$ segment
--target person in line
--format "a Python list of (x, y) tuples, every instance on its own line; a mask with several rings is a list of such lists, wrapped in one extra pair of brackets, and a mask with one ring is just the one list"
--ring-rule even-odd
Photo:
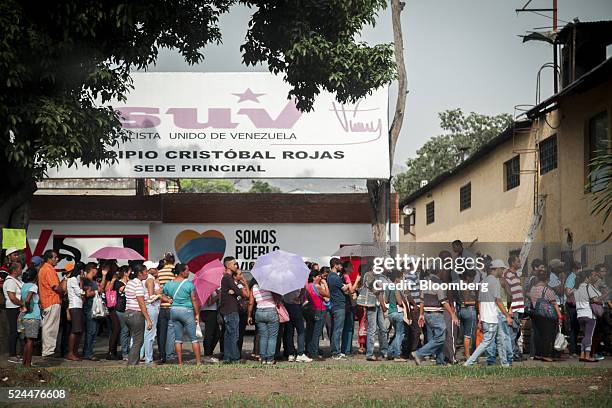
[(26, 341), (24, 348), (23, 359), (23, 365), (26, 367), (32, 366), (33, 345), (38, 337), (40, 327), (41, 319), (37, 281), (37, 273), (36, 269), (28, 269), (23, 275), (23, 285), (21, 289), (21, 299), (23, 299), (23, 306), (21, 307), (24, 330)]
[(404, 296), (408, 301), (408, 305), (410, 309), (410, 324), (404, 322), (404, 341), (402, 344), (402, 357), (407, 358), (412, 358), (411, 353), (418, 349), (420, 342), (421, 330), (418, 324), (419, 313), (421, 300), (420, 298), (419, 279), (420, 281), (419, 272), (415, 267), (412, 260), (406, 267), (403, 278), (407, 282)]
[(510, 329), (510, 338), (512, 347), (513, 361), (523, 361), (522, 354), (518, 345), (518, 341), (521, 335), (520, 327), (520, 323), (523, 317), (524, 311), (524, 296), (521, 284), (521, 265), (519, 256), (515, 255), (511, 255), (508, 259), (509, 268), (504, 271), (502, 283), (510, 299), (510, 305), (509, 309), (513, 318), (513, 323)]
[[(546, 267), (545, 263), (540, 259), (537, 258), (532, 260), (531, 265), (531, 272), (529, 276), (525, 281), (524, 288), (525, 299), (526, 305), (532, 306), (531, 305), (528, 295), (531, 289), (537, 281), (537, 276), (540, 272), (540, 271), (545, 269)], [(535, 355), (535, 346), (534, 325), (533, 320), (530, 315), (529, 323), (530, 325), (530, 343), (529, 347), (530, 353), (530, 359), (534, 359)], [(530, 309), (530, 314), (532, 312)]]
[(241, 361), (241, 351), (238, 347), (239, 335), (239, 310), (238, 297), (241, 296), (247, 299), (248, 295), (248, 285), (243, 276), (241, 278), (243, 286), (241, 290), (235, 283), (234, 276), (239, 270), (237, 260), (233, 257), (228, 256), (224, 258), (223, 262), (225, 267), (225, 271), (221, 281), (221, 287), (219, 311), (223, 317), (225, 325), (224, 340), (224, 363), (233, 363)]
[(221, 337), (221, 331), (218, 319), (218, 301), (220, 297), (220, 288), (217, 288), (209, 297), (201, 308), (200, 315), (200, 321), (204, 323), (204, 337), (203, 339), (204, 355), (203, 361), (207, 363), (219, 363), (218, 359), (214, 357), (214, 351)]
[(144, 298), (144, 288), (142, 283), (148, 276), (146, 268), (142, 265), (135, 265), (130, 276), (130, 279), (125, 288), (126, 305), (125, 320), (132, 343), (129, 353), (127, 362), (128, 366), (137, 365), (140, 359), (140, 350), (144, 342), (144, 329), (152, 330), (152, 322), (148, 314)]
[[(389, 287), (389, 285), (385, 291), (385, 297), (389, 306), (388, 307), (388, 317), (395, 330), (395, 334), (393, 340), (389, 346), (388, 359), (401, 362), (406, 360), (401, 357), (401, 345), (404, 339), (404, 310), (407, 309), (407, 303), (403, 296), (402, 291), (394, 287)], [(390, 280), (396, 285), (400, 283), (402, 279), (402, 273), (398, 270), (393, 270), (390, 276)]]
[(145, 301), (148, 313), (153, 323), (151, 330), (145, 330), (144, 339), (144, 344), (141, 350), (141, 360), (144, 359), (145, 364), (149, 365), (153, 363), (153, 347), (157, 331), (157, 324), (160, 307), (162, 291), (158, 278), (157, 262), (147, 261), (142, 264), (147, 268), (147, 279), (143, 282), (145, 293)]
[[(324, 297), (324, 303), (326, 311), (325, 316), (325, 323), (324, 325), (328, 340), (331, 342), (332, 332), (332, 326), (331, 305), (331, 301), (329, 296)], [(330, 267), (324, 266), (319, 269), (321, 276), (321, 285), (324, 285), (329, 293), (329, 286), (327, 280), (329, 275), (331, 271)]]
[[(302, 304), (304, 301), (304, 295), (306, 289), (302, 288), (291, 292), (283, 296), (284, 303), (290, 318), (290, 320), (285, 328), (285, 344), (289, 345), (291, 349), (288, 357), (288, 361), (306, 362), (310, 362), (313, 360), (305, 355), (305, 330), (303, 313), (302, 308)], [(297, 349), (295, 348), (294, 341), (294, 332), (297, 332)]]
[(60, 326), (61, 310), (61, 297), (63, 293), (55, 267), (59, 261), (58, 253), (51, 249), (44, 252), (43, 257), (44, 262), (40, 269), (38, 276), (38, 280), (40, 303), (42, 310), (42, 357), (49, 357), (54, 356)]
[[(254, 282), (250, 294), (248, 308), (248, 321), (251, 325), (255, 320), (257, 327), (259, 336), (260, 352), (260, 359), (262, 364), (275, 364), (274, 356), (277, 342), (277, 338), (279, 326), (279, 318), (276, 306), (277, 302), (273, 293), (269, 291), (259, 288), (257, 281), (253, 278)], [(253, 310), (256, 301), (257, 307), (253, 320)]]
[(321, 337), (325, 323), (326, 309), (324, 302), (324, 298), (329, 296), (329, 292), (326, 285), (323, 284), (322, 275), (318, 270), (313, 269), (309, 277), (309, 283), (306, 289), (309, 297), (313, 304), (314, 314), (311, 328), (307, 328), (306, 341), (308, 345), (308, 353), (310, 358), (320, 360), (319, 355), (319, 346)]
[[(605, 348), (609, 351), (612, 350), (612, 327), (610, 323), (610, 315), (612, 311), (611, 291), (609, 289), (607, 280), (608, 268), (604, 263), (595, 265), (594, 269), (594, 273), (597, 277), (593, 285), (601, 294), (604, 312), (602, 316), (597, 317), (597, 322), (593, 338), (593, 351), (592, 349), (593, 358), (599, 361), (605, 359), (602, 352)], [(602, 343), (605, 347), (601, 347)]]
[(243, 277), (242, 271), (238, 270), (233, 274), (235, 283), (242, 293), (243, 289), (246, 289), (245, 296), (240, 295), (238, 298), (239, 310), (239, 321), (238, 344), (238, 349), (242, 352), (243, 346), (244, 336), (246, 332), (247, 321), (248, 315), (247, 316), (250, 290), (248, 285), (245, 284), (246, 281)]
[[(483, 339), (476, 349), (470, 356), (464, 364), (466, 366), (474, 365), (482, 354), (489, 350), (495, 339), (496, 347), (502, 367), (509, 367), (508, 354), (505, 346), (506, 342), (504, 335), (504, 331), (499, 326), (504, 323), (509, 327), (513, 322), (511, 314), (507, 310), (502, 300), (501, 287), (499, 279), (505, 267), (504, 261), (499, 260), (492, 261), (489, 269), (489, 273), (482, 283), (486, 286), (486, 291), (484, 286), (481, 287), (479, 295), (479, 302), (480, 320), (483, 332)], [(500, 314), (504, 317), (505, 321), (500, 320)]]
[[(176, 357), (174, 350), (174, 329), (171, 320), (171, 304), (161, 301), (157, 326), (157, 343), (160, 356), (159, 364), (163, 364), (168, 360), (174, 360)], [(173, 280), (175, 276), (174, 271), (175, 258), (173, 254), (168, 251), (158, 265), (158, 280), (161, 286), (162, 290), (165, 284)]]
[(566, 300), (565, 305), (565, 309), (569, 322), (569, 349), (571, 354), (574, 358), (578, 357), (578, 335), (580, 331), (580, 326), (577, 315), (575, 296), (575, 288), (577, 288), (577, 279), (582, 271), (582, 265), (578, 262), (574, 261), (572, 264), (572, 268), (565, 281), (565, 296)]
[(18, 318), (20, 313), (20, 309), (23, 305), (22, 298), (22, 291), (23, 283), (21, 279), (22, 271), (22, 265), (16, 261), (8, 265), (8, 273), (3, 286), (3, 290), (5, 301), (5, 305), (9, 331), (8, 336), (9, 353), (8, 362), (18, 364), (22, 361), (17, 354), (17, 345), (19, 341), (18, 324)]
[(339, 258), (332, 258), (330, 261), (330, 272), (327, 281), (329, 288), (331, 303), (331, 309), (333, 328), (331, 338), (331, 346), (332, 358), (336, 360), (346, 359), (346, 355), (341, 352), (341, 344), (346, 314), (347, 295), (350, 285), (346, 284), (342, 277), (342, 263)]
[(98, 283), (97, 278), (98, 273), (97, 264), (91, 262), (86, 264), (83, 282), (83, 289), (85, 292), (85, 302), (83, 306), (83, 311), (85, 319), (85, 335), (83, 349), (83, 358), (92, 361), (99, 361), (99, 358), (93, 354), (95, 342), (99, 328), (98, 320), (93, 315), (93, 301), (96, 295), (100, 296), (106, 283), (106, 279), (109, 269), (107, 264), (100, 270), (103, 277), (101, 283)]
[(601, 294), (593, 285), (597, 278), (592, 269), (585, 269), (577, 277), (573, 293), (575, 302), (577, 318), (581, 329), (584, 335), (581, 344), (581, 349), (579, 361), (584, 362), (598, 362), (591, 356), (593, 337), (597, 320), (592, 310), (591, 303), (601, 303)]
[(535, 282), (529, 291), (528, 296), (532, 309), (531, 317), (532, 323), (532, 335), (534, 338), (534, 359), (552, 363), (553, 346), (557, 331), (558, 323), (562, 318), (561, 311), (557, 302), (557, 295), (550, 286), (549, 280), (550, 276), (550, 272), (544, 266), (536, 270), (537, 274), (535, 278)]
[(386, 277), (382, 274), (376, 274), (370, 269), (364, 274), (364, 287), (366, 299), (364, 303), (366, 309), (367, 325), (366, 352), (366, 361), (379, 361), (374, 353), (375, 341), (374, 337), (378, 330), (379, 349), (383, 359), (387, 359), (389, 346), (388, 339), (388, 329), (385, 320), (385, 313), (387, 313), (386, 303), (384, 297), (384, 284), (389, 283)]
[(126, 303), (125, 290), (126, 286), (129, 281), (129, 277), (132, 272), (130, 265), (124, 265), (119, 268), (116, 276), (117, 278), (114, 282), (112, 288), (117, 294), (117, 304), (114, 309), (120, 325), (120, 332), (118, 342), (116, 340), (110, 345), (112, 353), (118, 357), (118, 346), (121, 346), (121, 356), (124, 362), (128, 360), (130, 344), (129, 330), (125, 321)]
[(182, 351), (183, 336), (186, 333), (191, 342), (197, 365), (201, 364), (201, 352), (199, 342), (196, 335), (196, 327), (199, 323), (200, 306), (194, 286), (192, 282), (188, 280), (189, 274), (189, 269), (187, 265), (179, 263), (175, 265), (175, 279), (165, 284), (162, 295), (164, 302), (171, 303), (171, 317), (175, 333), (175, 352), (180, 366), (183, 362)]
[[(498, 311), (498, 329), (500, 336), (494, 337), (487, 351), (487, 365), (495, 365), (498, 353), (500, 356), (500, 361), (504, 364), (511, 366), (513, 362), (512, 325), (507, 325), (505, 313)], [(509, 286), (503, 278), (503, 274), (509, 267), (501, 260), (498, 259), (491, 262), (488, 266), (489, 269), (501, 269), (494, 274), (497, 278), (500, 284), (500, 291), (501, 301), (506, 311), (512, 316), (509, 306), (511, 297), (511, 291)], [(497, 345), (497, 338), (499, 337), (503, 340), (502, 346), (502, 350), (505, 356), (500, 355)]]
[(357, 297), (356, 290), (359, 284), (360, 279), (360, 275), (357, 275), (354, 282), (351, 280), (351, 276), (354, 270), (353, 265), (349, 260), (342, 263), (342, 278), (347, 286), (346, 297), (346, 308), (341, 344), (341, 354), (347, 356), (353, 353), (352, 345), (353, 341), (356, 309), (356, 301)]
[[(471, 353), (475, 339), (475, 335), (478, 318), (478, 311), (477, 304), (478, 294), (476, 290), (465, 289), (457, 291), (457, 302), (459, 313), (460, 324), (463, 335), (464, 358), (467, 360)], [(464, 272), (462, 277), (468, 284), (473, 283), (476, 275), (475, 271), (471, 269)]]
[(71, 270), (66, 278), (66, 288), (69, 305), (68, 306), (68, 314), (70, 321), (70, 332), (68, 342), (68, 351), (64, 358), (73, 361), (78, 361), (82, 360), (78, 356), (78, 349), (84, 326), (83, 305), (83, 300), (84, 292), (81, 280), (81, 273), (86, 265), (79, 263)]

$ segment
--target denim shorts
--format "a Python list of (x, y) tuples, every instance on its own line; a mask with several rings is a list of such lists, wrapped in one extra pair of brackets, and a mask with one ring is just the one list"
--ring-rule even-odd
[(196, 334), (196, 326), (194, 313), (193, 309), (182, 307), (171, 307), (171, 319), (174, 325), (175, 339), (175, 343), (182, 343), (184, 333), (186, 333), (192, 343), (197, 343), (198, 341)]
[(25, 331), (24, 332), (25, 337), (31, 339), (37, 339), (41, 323), (41, 321), (37, 319), (23, 319), (23, 323)]

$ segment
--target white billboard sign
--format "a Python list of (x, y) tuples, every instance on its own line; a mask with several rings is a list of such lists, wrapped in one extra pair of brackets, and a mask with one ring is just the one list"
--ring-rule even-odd
[(293, 100), (287, 99), (289, 86), (280, 78), (268, 73), (133, 73), (134, 87), (124, 103), (112, 104), (121, 114), (123, 127), (129, 131), (130, 139), (116, 147), (118, 162), (98, 170), (93, 167), (65, 167), (49, 170), (49, 178), (388, 178), (390, 173), (388, 135), (388, 88), (376, 90), (372, 95), (353, 104), (339, 104), (332, 94), (324, 92), (317, 96), (313, 112), (299, 112)]

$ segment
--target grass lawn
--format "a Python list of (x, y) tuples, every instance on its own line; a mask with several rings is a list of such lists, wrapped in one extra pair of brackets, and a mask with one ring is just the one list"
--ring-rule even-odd
[(68, 406), (278, 406), (315, 406), (336, 407), (349, 405), (359, 407), (398, 406), (429, 407), (504, 406), (537, 407), (612, 407), (612, 370), (604, 368), (589, 368), (572, 366), (520, 367), (505, 369), (498, 367), (416, 367), (412, 364), (394, 363), (367, 364), (351, 361), (343, 363), (282, 364), (264, 367), (254, 363), (228, 366), (224, 365), (135, 367), (97, 367), (89, 365), (78, 368), (62, 367), (30, 369), (2, 369), (3, 386), (68, 388), (70, 395)]

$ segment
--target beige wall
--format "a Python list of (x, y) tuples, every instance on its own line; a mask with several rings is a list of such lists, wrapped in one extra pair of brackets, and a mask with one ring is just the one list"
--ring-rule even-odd
[[(600, 217), (590, 215), (592, 196), (584, 192), (585, 179), (585, 132), (587, 120), (604, 109), (612, 116), (612, 79), (603, 86), (580, 95), (567, 97), (559, 103), (559, 109), (536, 121), (530, 131), (518, 131), (513, 138), (505, 142), (474, 164), (452, 176), (410, 204), (416, 209), (415, 224), (410, 230), (416, 235), (402, 234), (402, 241), (407, 243), (448, 242), (457, 239), (467, 242), (517, 243), (505, 245), (508, 250), (520, 246), (524, 240), (533, 214), (534, 196), (534, 171), (536, 167), (535, 147), (537, 142), (556, 133), (558, 149), (558, 168), (538, 177), (539, 183), (539, 194), (547, 194), (543, 218), (536, 239), (538, 243), (533, 251), (541, 252), (541, 247), (546, 246), (548, 257), (558, 256), (560, 251), (569, 249), (566, 238), (568, 228), (573, 235), (573, 248), (576, 252), (576, 259), (580, 259), (579, 247), (585, 244), (593, 244), (605, 239), (611, 232), (612, 219), (604, 226)], [(519, 187), (504, 192), (504, 162), (520, 153), (521, 174)], [(472, 183), (472, 205), (470, 209), (459, 212), (459, 189), (468, 182)], [(607, 243), (589, 249), (600, 261), (606, 253), (612, 253)], [(435, 222), (426, 226), (426, 204), (435, 201)], [(498, 251), (492, 246), (492, 256), (507, 256), (507, 251)], [(474, 249), (487, 251), (477, 244)]]

